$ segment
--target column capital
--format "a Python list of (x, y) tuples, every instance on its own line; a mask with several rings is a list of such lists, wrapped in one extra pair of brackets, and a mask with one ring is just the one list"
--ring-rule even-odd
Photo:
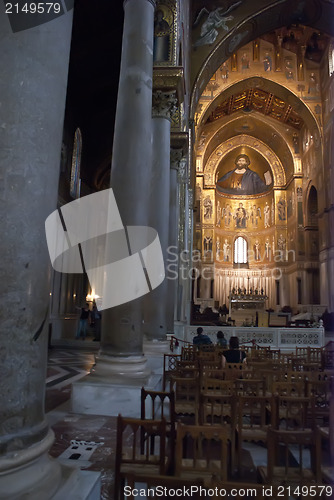
[(178, 105), (184, 101), (184, 91), (185, 87), (184, 78), (184, 71), (183, 67), (159, 67), (153, 67), (153, 90), (160, 90), (168, 92), (168, 91), (175, 90), (178, 101)]
[(153, 117), (162, 117), (171, 120), (172, 115), (174, 114), (177, 108), (177, 103), (176, 92), (175, 90), (167, 91), (158, 90), (154, 90), (152, 94), (152, 113)]
[[(152, 4), (152, 5), (155, 9), (156, 3), (156, 1), (154, 0), (146, 0), (148, 3)], [(123, 3), (123, 9), (127, 3), (131, 1), (132, 0), (124, 0)]]

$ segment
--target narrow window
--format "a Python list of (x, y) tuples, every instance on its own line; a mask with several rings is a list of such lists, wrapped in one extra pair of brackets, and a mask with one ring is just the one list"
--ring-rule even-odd
[(81, 158), (82, 144), (82, 137), (81, 132), (78, 127), (75, 132), (73, 149), (72, 160), (71, 174), (70, 189), (70, 193), (71, 197), (76, 199), (80, 197), (80, 182), (81, 184), (80, 175)]
[(234, 243), (234, 263), (237, 264), (247, 264), (248, 260), (247, 259), (247, 243), (246, 239), (242, 237), (237, 237)]

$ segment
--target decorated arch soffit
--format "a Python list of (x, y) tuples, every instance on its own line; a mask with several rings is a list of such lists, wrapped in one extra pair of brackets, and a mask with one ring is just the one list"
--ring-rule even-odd
[(216, 173), (221, 163), (222, 163), (228, 154), (241, 147), (245, 148), (249, 148), (260, 154), (270, 166), (273, 177), (273, 188), (283, 188), (286, 183), (286, 176), (284, 168), (278, 156), (265, 144), (259, 140), (247, 135), (239, 135), (221, 144), (213, 151), (205, 165), (203, 173), (204, 175), (204, 188), (216, 188)]
[[(260, 9), (257, 2), (251, 2), (244, 0), (230, 0), (222, 2), (217, 7), (217, 2), (211, 1), (193, 0), (193, 31), (192, 36), (194, 40), (192, 54), (192, 81), (191, 116), (194, 117), (199, 99), (204, 89), (212, 76), (225, 61), (236, 51), (247, 43), (273, 30), (296, 23), (310, 26), (334, 37), (334, 2), (330, 0), (302, 0), (291, 2), (291, 0), (262, 0)], [(211, 25), (212, 27), (206, 41), (205, 37), (205, 28)]]
[[(249, 77), (251, 78), (241, 80), (235, 83), (216, 96), (207, 107), (202, 110), (197, 122), (198, 126), (197, 130), (210, 119), (208, 118), (214, 115), (216, 110), (223, 109), (224, 105), (229, 99), (234, 100), (234, 97), (243, 94), (246, 96), (246, 102), (249, 102), (248, 94), (252, 94), (252, 99), (258, 93), (263, 94), (263, 97), (266, 101), (265, 108), (265, 116), (271, 116), (275, 118), (276, 108), (281, 111), (283, 117), (279, 119), (280, 122), (299, 130), (305, 125), (315, 138), (316, 149), (319, 149), (321, 144), (321, 138), (319, 125), (314, 115), (305, 103), (287, 87), (268, 79), (261, 77)], [(270, 100), (271, 109), (267, 109), (267, 105)]]

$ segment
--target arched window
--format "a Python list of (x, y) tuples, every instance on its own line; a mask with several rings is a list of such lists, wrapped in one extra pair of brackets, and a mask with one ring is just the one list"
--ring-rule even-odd
[(238, 237), (237, 237), (234, 243), (234, 263), (237, 264), (247, 264), (248, 261), (247, 256), (247, 243), (246, 239), (240, 236)]
[(81, 132), (78, 127), (75, 132), (73, 149), (72, 160), (71, 174), (70, 189), (70, 193), (71, 197), (76, 199), (80, 197), (80, 182), (81, 184), (80, 175), (81, 156), (82, 146), (82, 136)]
[(334, 45), (331, 41), (329, 48), (329, 54), (328, 52), (329, 62), (329, 73), (330, 77), (333, 73), (334, 71)]

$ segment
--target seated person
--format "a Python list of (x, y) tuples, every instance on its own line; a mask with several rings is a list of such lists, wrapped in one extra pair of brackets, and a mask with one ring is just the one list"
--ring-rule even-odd
[(217, 334), (217, 345), (223, 347), (227, 347), (227, 341), (225, 337), (223, 332), (222, 331), (218, 331)]
[(203, 329), (202, 327), (198, 327), (197, 330), (197, 334), (193, 339), (193, 344), (195, 345), (212, 344), (212, 342), (208, 336), (203, 334)]
[(242, 362), (246, 363), (246, 355), (245, 351), (240, 350), (239, 347), (239, 341), (238, 337), (234, 336), (231, 336), (229, 342), (229, 350), (223, 351), (222, 360), (222, 367), (224, 368), (226, 363), (242, 363)]

